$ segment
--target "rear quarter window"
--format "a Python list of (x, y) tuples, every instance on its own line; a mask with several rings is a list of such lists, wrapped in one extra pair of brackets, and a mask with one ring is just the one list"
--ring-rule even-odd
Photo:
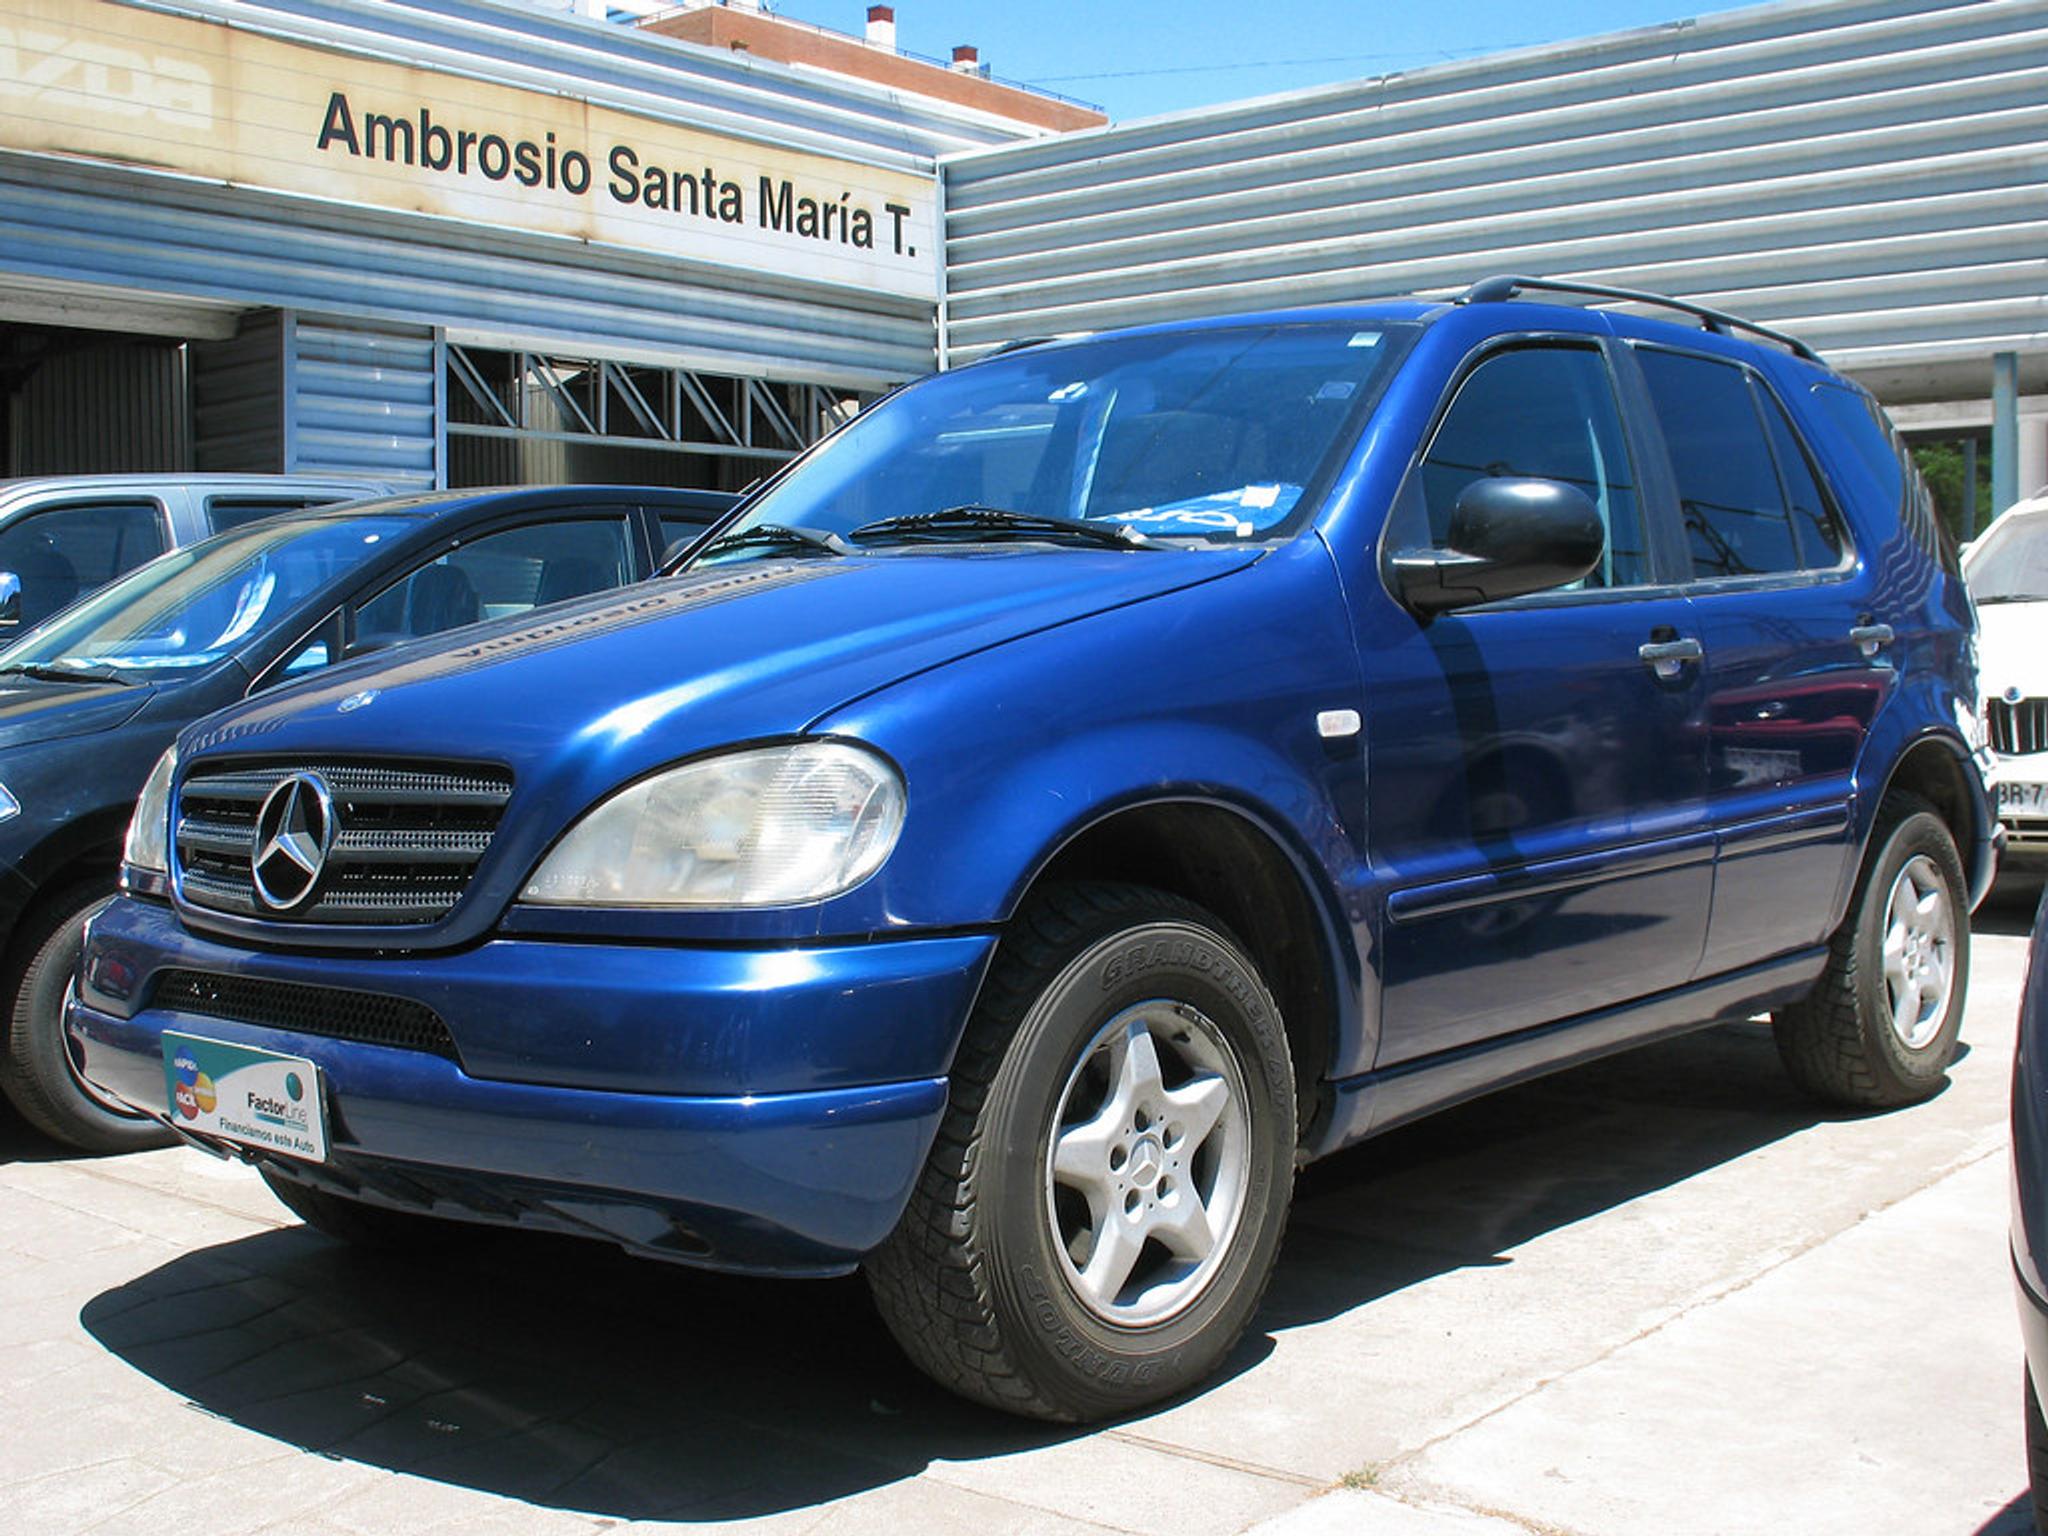
[(1811, 396), (1842, 450), (1840, 472), (1846, 500), (1870, 508), (1877, 516), (1896, 517), (1909, 536), (1952, 576), (1961, 577), (1955, 542), (1940, 518), (1927, 487), (1907, 447), (1872, 396), (1859, 388), (1825, 381), (1812, 387)]

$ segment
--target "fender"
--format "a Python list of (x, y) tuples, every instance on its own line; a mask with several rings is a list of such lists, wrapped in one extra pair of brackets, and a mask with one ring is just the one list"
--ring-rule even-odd
[(1996, 820), (1970, 748), (1960, 731), (1934, 722), (1955, 718), (1956, 695), (1949, 679), (1934, 670), (1915, 669), (1904, 676), (1872, 724), (1856, 768), (1852, 813), (1857, 856), (1846, 864), (1832, 909), (1829, 932), (1844, 921), (1869, 850), (1878, 810), (1910, 753), (1931, 741), (1955, 757), (1968, 792), (1965, 810), (1970, 822), (1969, 836), (1957, 838), (1973, 905), (1980, 900), (1995, 873)]

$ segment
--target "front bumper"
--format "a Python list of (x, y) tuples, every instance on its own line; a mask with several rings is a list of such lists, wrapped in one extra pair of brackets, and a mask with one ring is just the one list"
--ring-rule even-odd
[[(708, 1266), (773, 1274), (845, 1271), (885, 1238), (900, 1216), (945, 1106), (950, 1058), (995, 938), (975, 935), (767, 952), (498, 940), (464, 952), (386, 958), (251, 952), (188, 934), (162, 904), (123, 898), (92, 924), (66, 1023), (86, 1079), (125, 1104), (171, 1122), (161, 1035), (168, 1029), (311, 1059), (321, 1068), (331, 1150), (323, 1165), (276, 1159), (278, 1173), (361, 1199), (440, 1215), (601, 1236), (637, 1252)], [(460, 1059), (150, 1002), (164, 970), (400, 997), (443, 1009)], [(535, 1041), (524, 1067), (508, 1041)]]

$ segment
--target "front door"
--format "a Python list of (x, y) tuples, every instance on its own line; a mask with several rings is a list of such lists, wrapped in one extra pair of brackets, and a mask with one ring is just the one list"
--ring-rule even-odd
[(1695, 973), (1706, 931), (1715, 847), (1705, 808), (1704, 697), (1690, 603), (1656, 578), (1672, 557), (1653, 551), (1634, 451), (1622, 422), (1608, 343), (1562, 338), (1500, 346), (1467, 364), (1397, 503), (1389, 544), (1446, 543), (1451, 508), (1462, 488), (1480, 476), (1533, 476), (1575, 484), (1597, 504), (1607, 529), (1607, 553), (1588, 578), (1565, 589), (1398, 624), (1365, 646), (1372, 856), (1386, 902), (1378, 955), (1382, 1001), (1381, 1066), (1433, 1055), (1682, 984)]

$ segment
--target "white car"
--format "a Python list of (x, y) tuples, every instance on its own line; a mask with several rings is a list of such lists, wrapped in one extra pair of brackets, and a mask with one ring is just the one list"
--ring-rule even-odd
[(1995, 763), (1987, 778), (2008, 838), (2001, 867), (2048, 872), (2048, 492), (2010, 507), (1963, 555), (1963, 569), (1979, 613), (1979, 663), (1986, 732)]

